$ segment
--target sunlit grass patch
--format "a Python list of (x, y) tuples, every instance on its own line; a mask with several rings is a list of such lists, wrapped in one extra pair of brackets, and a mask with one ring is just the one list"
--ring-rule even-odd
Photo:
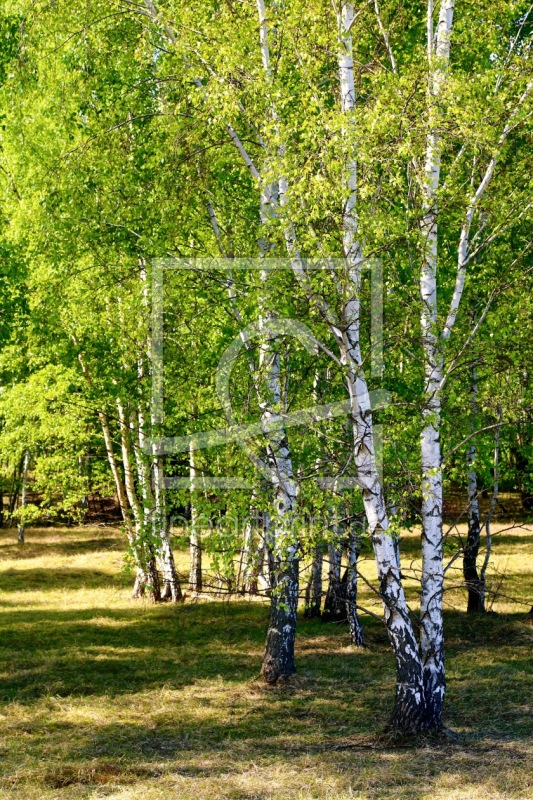
[[(503, 573), (504, 596), (495, 599), (493, 616), (466, 618), (464, 590), (454, 589), (447, 593), (448, 696), (445, 721), (452, 735), (408, 743), (384, 739), (383, 730), (393, 699), (394, 667), (384, 628), (374, 618), (364, 617), (368, 647), (352, 649), (345, 626), (300, 619), (297, 650), (298, 676), (279, 687), (267, 687), (258, 679), (268, 611), (265, 605), (240, 601), (158, 606), (130, 600), (131, 587), (121, 579), (123, 537), (118, 529), (29, 529), (24, 549), (13, 543), (14, 531), (2, 531), (0, 538), (0, 713), (0, 798), (8, 800), (96, 800), (103, 797), (119, 800), (252, 800), (349, 800), (391, 800), (398, 797), (407, 800), (521, 800), (533, 796), (531, 772), (533, 722), (532, 627), (523, 622), (526, 609), (506, 596), (528, 602), (533, 553), (530, 530), (514, 533), (516, 541), (511, 548), (504, 535), (495, 541), (494, 569)], [(405, 558), (416, 565), (417, 544), (415, 535), (405, 540)], [(379, 610), (378, 601), (366, 586), (362, 589), (363, 605)], [(376, 574), (370, 556), (362, 564), (369, 581)], [(179, 569), (185, 571), (187, 554), (178, 554)]]

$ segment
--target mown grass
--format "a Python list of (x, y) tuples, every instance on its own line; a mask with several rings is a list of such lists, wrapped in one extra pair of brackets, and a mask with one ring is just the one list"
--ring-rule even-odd
[[(293, 800), (316, 799), (503, 800), (533, 797), (533, 698), (532, 659), (533, 629), (525, 619), (526, 608), (507, 598), (532, 602), (533, 531), (530, 527), (496, 537), (493, 582), (500, 590), (492, 615), (471, 619), (464, 614), (464, 592), (449, 581), (446, 618), (448, 681), (445, 736), (406, 742), (388, 740), (382, 733), (393, 699), (394, 667), (383, 626), (371, 617), (363, 618), (369, 647), (361, 651), (351, 648), (345, 627), (300, 620), (297, 652), (299, 675), (286, 685), (268, 689), (258, 680), (268, 608), (258, 603), (223, 602), (154, 606), (130, 600), (130, 587), (121, 580), (123, 538), (117, 529), (79, 528), (75, 529), (29, 529), (25, 546), (17, 546), (13, 530), (0, 533), (0, 637), (1, 761), (0, 796), (1, 800), (76, 800), (110, 798), (125, 800)], [(403, 542), (405, 568), (417, 569), (417, 546), (415, 534)], [(377, 601), (366, 588), (361, 594), (364, 607), (378, 609)], [(370, 556), (362, 567), (370, 579), (374, 573)], [(186, 554), (179, 554), (179, 567), (185, 571)]]

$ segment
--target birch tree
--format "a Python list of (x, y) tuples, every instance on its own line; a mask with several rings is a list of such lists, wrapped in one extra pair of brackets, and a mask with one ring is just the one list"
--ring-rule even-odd
[(498, 159), (523, 105), (529, 98), (533, 85), (529, 81), (519, 95), (499, 135), (486, 165), (472, 172), (471, 188), (460, 225), (457, 246), (457, 269), (454, 289), (443, 329), (439, 325), (437, 299), (438, 293), (437, 270), (439, 243), (439, 227), (438, 223), (442, 141), (439, 103), (450, 69), (450, 55), (455, 3), (451, 0), (443, 0), (440, 5), (437, 24), (434, 32), (433, 3), (428, 3), (427, 20), (428, 91), (428, 128), (424, 176), (422, 181), (423, 211), (421, 227), (425, 242), (425, 252), (420, 275), (420, 288), (422, 303), (421, 323), (424, 353), (425, 387), (424, 425), (421, 435), (422, 486), (422, 544), (421, 651), (424, 664), (424, 677), (427, 696), (433, 698), (432, 715), (436, 724), (440, 724), (445, 686), (442, 600), (443, 590), (442, 542), (442, 462), (439, 431), (442, 405), (442, 392), (445, 381), (443, 370), (444, 348), (452, 333), (462, 299), (468, 265), (479, 251), (471, 242), (472, 225), (481, 202), (494, 176)]
[[(26, 31), (26, 57), (40, 79), (37, 90), (30, 74), (21, 76), (19, 112), (5, 91), (2, 96), (7, 121), (2, 136), (6, 220), (29, 265), (34, 318), (41, 326), (40, 351), (90, 377), (81, 394), (103, 433), (100, 441), (141, 569), (154, 571), (139, 580), (156, 587), (155, 558), (165, 570), (171, 563), (166, 510), (190, 493), (165, 497), (167, 473), (182, 467), (195, 482), (185, 456), (163, 462), (147, 443), (150, 433), (194, 436), (200, 423), (190, 414), (192, 395), (200, 395), (201, 425), (222, 426), (226, 409), (213, 390), (217, 361), (236, 338), (244, 363), (236, 363), (231, 391), (241, 398), (240, 415), (261, 418), (264, 434), (249, 449), (260, 461), (270, 488), (253, 501), (262, 513), (272, 581), (271, 617), (263, 670), (270, 683), (293, 672), (300, 555), (329, 537), (296, 536), (297, 490), (309, 497), (307, 474), (316, 473), (317, 447), (301, 444), (311, 431), (287, 433), (292, 401), (307, 403), (315, 370), (332, 363), (331, 396), (347, 398), (348, 428), (332, 423), (329, 459), (335, 473), (356, 476), (361, 496), (351, 495), (345, 519), (353, 520), (363, 505), (376, 563), (377, 587), (396, 664), (396, 695), (390, 727), (409, 734), (441, 726), (444, 692), (442, 485), (450, 473), (456, 437), (470, 423), (460, 406), (462, 427), (454, 418), (458, 392), (505, 272), (520, 273), (532, 242), (527, 153), (531, 135), (531, 43), (527, 17), (520, 17), (515, 3), (476, 4), (428, 3), (423, 23), (418, 14), (400, 16), (393, 2), (325, 6), (322, 1), (248, 4), (122, 4), (118, 19), (100, 21), (98, 4), (87, 5), (89, 20), (74, 6), (47, 8), (47, 27), (38, 20)], [(200, 272), (176, 279), (164, 314), (169, 343), (164, 424), (152, 423), (145, 286), (138, 266), (159, 255), (193, 258), (213, 254), (264, 258), (264, 275), (237, 282)], [(423, 522), (420, 631), (415, 630), (400, 571), (399, 521)], [(366, 331), (372, 294), (364, 269), (377, 256), (384, 262), (385, 376), (372, 368), (371, 338)], [(285, 380), (288, 346), (276, 317), (304, 316), (318, 354), (290, 357), (302, 369), (297, 380)], [(352, 638), (357, 640), (357, 537), (350, 530), (347, 589)], [(208, 461), (214, 473), (245, 462), (247, 455), (229, 447)], [(241, 503), (233, 497), (202, 497), (222, 516), (253, 502), (248, 494)], [(267, 281), (268, 258), (284, 256), (292, 271), (287, 277)], [(205, 547), (218, 536), (224, 560), (241, 538), (201, 531)], [(487, 307), (472, 325), (463, 313), (473, 294), (485, 296)], [(394, 406), (375, 409), (370, 399), (378, 386), (392, 392)], [(385, 423), (385, 466), (380, 473), (375, 422)], [(328, 506), (329, 496), (320, 487), (308, 508)], [(315, 609), (320, 557), (317, 551), (313, 577)], [(64, 41), (66, 23), (83, 32)], [(257, 336), (246, 343), (241, 334), (248, 324)], [(214, 321), (211, 334), (204, 323), (208, 308)], [(253, 296), (242, 314), (244, 287)], [(465, 448), (459, 443), (461, 470), (464, 478)]]

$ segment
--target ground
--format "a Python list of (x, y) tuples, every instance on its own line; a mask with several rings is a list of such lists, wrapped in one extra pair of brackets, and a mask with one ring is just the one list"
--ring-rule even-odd
[[(25, 546), (17, 545), (15, 531), (0, 532), (0, 588), (1, 800), (97, 800), (309, 800), (393, 800), (516, 800), (533, 797), (533, 629), (525, 616), (532, 601), (533, 528), (526, 527), (497, 535), (491, 581), (498, 592), (491, 616), (466, 618), (464, 591), (454, 588), (452, 567), (448, 586), (446, 620), (448, 679), (445, 736), (413, 742), (393, 741), (382, 735), (393, 697), (394, 667), (384, 628), (372, 615), (363, 617), (369, 647), (355, 651), (343, 626), (299, 620), (297, 655), (299, 675), (285, 686), (267, 688), (258, 680), (268, 608), (257, 602), (209, 602), (154, 606), (130, 599), (130, 587), (121, 576), (124, 540), (118, 528), (29, 529)], [(417, 536), (412, 534), (403, 540), (403, 565), (416, 570)], [(375, 599), (365, 587), (361, 603), (371, 611), (380, 611)], [(363, 567), (369, 578), (374, 574), (369, 553)], [(186, 554), (179, 554), (179, 569), (186, 570)]]

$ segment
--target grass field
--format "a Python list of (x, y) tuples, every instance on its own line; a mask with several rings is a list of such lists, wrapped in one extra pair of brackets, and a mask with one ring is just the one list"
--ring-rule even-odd
[[(410, 742), (392, 741), (381, 735), (393, 700), (394, 666), (383, 625), (371, 617), (363, 617), (368, 646), (364, 651), (351, 648), (345, 627), (300, 619), (297, 650), (299, 675), (286, 685), (268, 689), (258, 680), (268, 608), (260, 603), (212, 602), (154, 606), (130, 599), (130, 587), (121, 580), (123, 539), (113, 528), (29, 529), (25, 546), (17, 545), (15, 531), (0, 532), (0, 584), (1, 800), (77, 800), (107, 798), (126, 800), (346, 800), (353, 797), (368, 800), (510, 800), (533, 797), (533, 628), (526, 621), (527, 606), (512, 602), (511, 598), (533, 603), (533, 528), (524, 527), (496, 538), (492, 583), (500, 590), (491, 616), (466, 619), (464, 592), (448, 582), (446, 621), (448, 672), (446, 735)], [(416, 568), (417, 538), (411, 535), (403, 541), (403, 562)], [(379, 608), (374, 597), (363, 588), (361, 603), (372, 611)], [(362, 568), (372, 578), (373, 564), (369, 555)], [(178, 568), (186, 570), (186, 554), (180, 554)]]

